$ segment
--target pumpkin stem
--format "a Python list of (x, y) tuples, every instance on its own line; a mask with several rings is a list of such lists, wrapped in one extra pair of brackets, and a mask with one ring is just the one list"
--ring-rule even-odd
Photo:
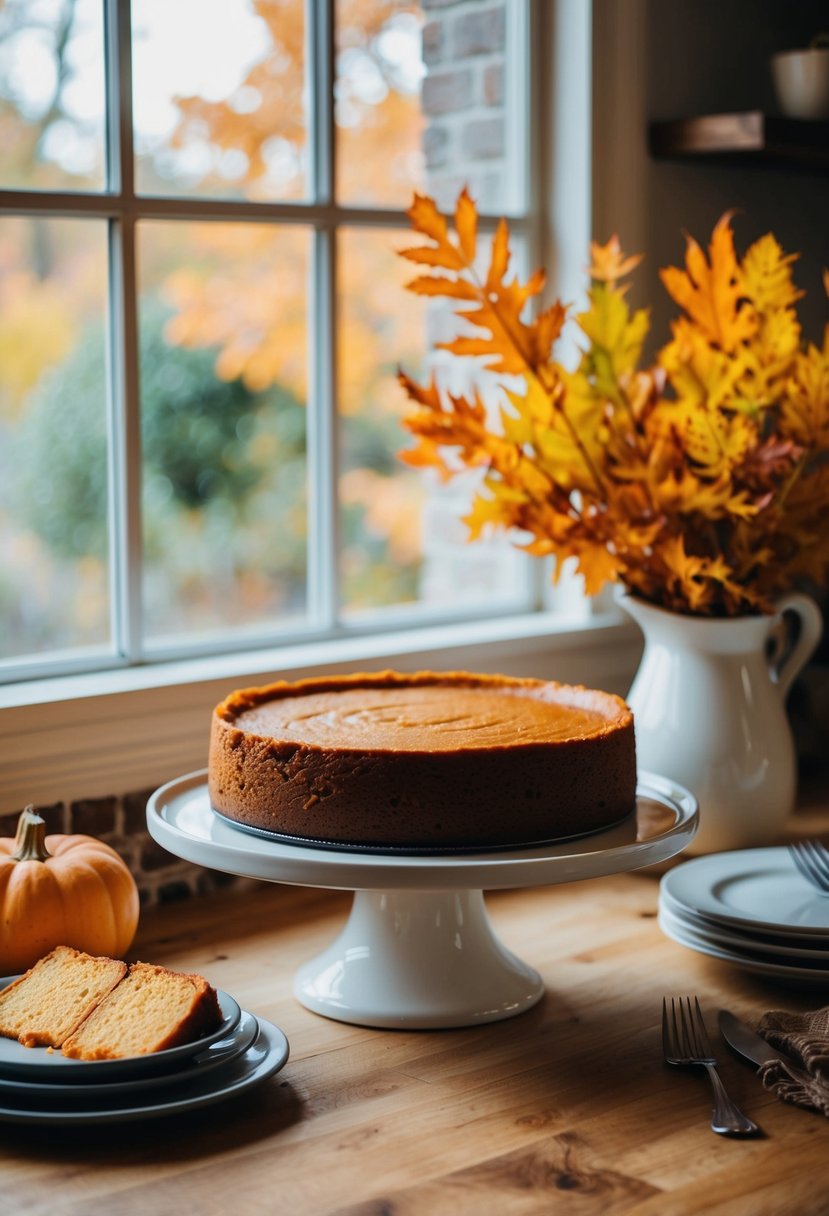
[(16, 848), (12, 856), (13, 860), (20, 861), (46, 861), (51, 855), (45, 847), (45, 821), (34, 809), (32, 805), (28, 805), (21, 814), (18, 823), (15, 841)]

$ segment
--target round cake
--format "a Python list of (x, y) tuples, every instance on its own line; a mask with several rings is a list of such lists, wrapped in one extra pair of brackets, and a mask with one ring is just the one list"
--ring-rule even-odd
[(284, 682), (234, 692), (213, 710), (208, 775), (210, 803), (218, 813), (244, 826), (289, 837), (338, 844), (425, 850), (519, 846), (600, 830), (624, 820), (635, 808), (636, 771), (632, 712), (618, 696), (554, 682), (460, 672), (403, 674), (386, 672)]

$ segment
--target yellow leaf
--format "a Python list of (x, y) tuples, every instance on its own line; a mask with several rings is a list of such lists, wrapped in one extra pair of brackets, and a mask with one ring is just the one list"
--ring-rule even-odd
[(781, 406), (781, 433), (810, 449), (829, 449), (829, 359), (826, 352), (811, 344), (805, 353), (796, 357), (793, 374), (787, 385), (787, 391)]
[[(647, 311), (641, 309), (632, 315), (620, 291), (616, 288), (600, 284), (591, 289), (589, 296), (591, 308), (577, 317), (578, 324), (593, 347), (590, 353), (592, 371), (608, 384), (632, 370), (638, 361), (649, 324)], [(605, 363), (604, 368), (595, 347), (606, 354), (609, 364)]]
[(604, 398), (596, 392), (582, 371), (572, 374), (561, 372), (564, 390), (560, 409), (552, 411), (547, 427), (538, 429), (536, 443), (545, 467), (565, 486), (577, 486), (583, 489), (595, 488), (595, 480), (592, 470), (603, 462), (607, 429), (603, 426), (606, 406)]
[(731, 353), (754, 332), (756, 322), (753, 311), (743, 299), (743, 286), (734, 248), (729, 215), (725, 214), (715, 228), (709, 248), (710, 265), (696, 240), (688, 236), (686, 246), (686, 267), (684, 271), (671, 267), (663, 269), (660, 274), (664, 285), (676, 302), (684, 309), (706, 339), (725, 352)]
[(742, 414), (729, 415), (724, 412), (689, 406), (679, 403), (675, 406), (672, 416), (674, 425), (686, 453), (695, 464), (703, 467), (707, 474), (715, 476), (727, 475), (745, 456), (757, 439), (756, 426)]
[(756, 408), (765, 409), (775, 404), (785, 391), (785, 382), (792, 373), (794, 359), (799, 349), (800, 327), (793, 310), (783, 309), (771, 313), (758, 315), (758, 326), (757, 333), (743, 353), (743, 371), (735, 386), (735, 393), (751, 401)]
[(622, 562), (603, 544), (583, 545), (578, 553), (577, 570), (584, 578), (585, 591), (587, 595), (595, 595), (609, 583), (616, 582), (624, 567)]
[(799, 254), (786, 255), (773, 235), (769, 233), (754, 243), (747, 251), (742, 260), (742, 281), (745, 292), (757, 311), (764, 313), (792, 307), (804, 293), (796, 288), (793, 282), (791, 268)]
[(507, 528), (512, 525), (513, 521), (506, 496), (500, 494), (488, 498), (478, 493), (473, 500), (471, 510), (462, 520), (468, 528), (468, 540), (473, 541), (492, 531)]
[(642, 260), (642, 255), (635, 255), (625, 258), (623, 254), (618, 236), (614, 234), (605, 246), (594, 242), (590, 242), (591, 263), (589, 269), (590, 278), (595, 281), (599, 281), (607, 283), (615, 283), (620, 279), (631, 273)]
[(505, 438), (520, 448), (530, 444), (534, 436), (534, 427), (533, 420), (526, 406), (526, 399), (512, 392), (508, 392), (508, 399), (513, 409), (502, 408), (500, 412), (502, 432)]
[(668, 374), (679, 401), (689, 408), (702, 407), (710, 411), (731, 403), (737, 392), (737, 386), (750, 364), (750, 355), (744, 348), (730, 356), (708, 342), (700, 330), (681, 317), (673, 326), (673, 339), (659, 354), (659, 362)]

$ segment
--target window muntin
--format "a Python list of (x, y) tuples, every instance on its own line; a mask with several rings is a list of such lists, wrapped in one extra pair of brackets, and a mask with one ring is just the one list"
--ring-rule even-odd
[[(225, 198), (212, 177), (208, 189), (168, 181), (162, 193), (140, 192), (148, 157), (163, 155), (141, 141), (141, 106), (135, 93), (138, 191), (133, 191), (133, 141), (114, 109), (109, 116), (112, 190), (103, 194), (0, 193), (0, 212), (54, 212), (109, 227), (111, 328), (107, 336), (109, 404), (108, 468), (117, 473), (109, 495), (111, 562), (98, 568), (99, 584), (111, 583), (112, 651), (100, 661), (108, 665), (340, 634), (367, 628), (366, 613), (408, 604), (426, 617), (531, 607), (526, 565), (504, 544), (493, 561), (484, 546), (462, 544), (462, 491), (449, 507), (401, 466), (392, 473), (394, 511), (375, 511), (369, 522), (367, 485), (392, 467), (393, 450), (407, 443), (405, 432), (393, 435), (387, 419), (405, 404), (393, 381), (392, 367), (400, 360), (413, 372), (408, 341), (400, 350), (384, 349), (379, 372), (383, 392), (355, 405), (348, 398), (348, 352), (343, 351), (348, 298), (356, 292), (342, 277), (359, 233), (366, 247), (388, 240), (384, 255), (389, 277), (386, 309), (400, 315), (417, 305), (398, 288), (401, 272), (392, 251), (407, 236), (400, 194), (392, 204), (386, 177), (363, 198), (351, 198), (342, 156), (357, 157), (361, 173), (379, 155), (370, 142), (337, 129), (336, 98), (327, 83), (346, 70), (336, 66), (337, 34), (325, 26), (340, 10), (381, 9), (396, 20), (417, 16), (411, 3), (307, 4), (302, 16), (309, 123), (306, 143), (294, 141), (304, 177), (294, 196), (272, 201), (234, 187)], [(167, 492), (140, 458), (140, 437), (149, 448), (150, 427), (141, 387), (141, 341), (149, 326), (144, 286), (175, 298), (176, 270), (200, 271), (200, 255), (165, 268), (162, 230), (179, 235), (183, 255), (188, 232), (246, 230), (251, 244), (267, 230), (300, 235), (291, 244), (299, 305), (306, 324), (303, 339), (294, 340), (287, 317), (278, 374), (266, 360), (239, 354), (248, 325), (238, 309), (222, 329), (220, 309), (207, 306), (223, 294), (213, 289), (190, 308), (203, 319), (191, 349), (211, 353), (216, 381), (226, 382), (246, 371), (253, 392), (267, 395), (290, 362), (294, 384), (306, 373), (305, 429), (294, 427), (294, 449), (308, 456), (304, 480), (292, 466), (294, 541), (290, 557), (279, 556), (286, 532), (278, 510), (264, 521), (272, 539), (265, 580), (271, 593), (246, 599), (239, 587), (223, 624), (220, 594), (210, 595), (210, 562), (198, 574), (209, 608), (175, 607), (164, 571), (176, 546), (150, 518)], [(432, 152), (424, 186), (449, 203), (458, 184), (458, 156), (479, 117), (467, 109), (448, 117), (435, 89), (423, 107), (426, 127), (443, 124), (443, 160)], [(108, 98), (118, 98), (118, 68), (142, 70), (131, 45), (130, 4), (106, 0), (110, 52)], [(87, 658), (51, 654), (51, 647), (12, 636), (9, 653), (23, 657), (13, 675), (78, 670)], [(467, 175), (483, 212), (498, 198), (506, 163), (486, 141)], [(359, 466), (347, 431), (359, 413), (385, 421), (373, 465)], [(480, 84), (493, 78), (493, 54), (474, 47), (463, 73)], [(164, 339), (170, 350), (186, 342), (187, 310), (166, 319)], [(522, 199), (512, 228), (526, 235), (530, 228), (520, 171), (510, 197)], [(350, 553), (344, 514), (357, 493), (360, 521)], [(511, 74), (520, 78), (526, 47), (519, 38), (505, 56)], [(406, 518), (409, 503), (420, 500), (420, 551), (412, 541), (419, 529)], [(239, 273), (235, 298), (245, 300), (251, 280)], [(521, 169), (524, 145), (509, 147), (508, 159)], [(308, 526), (303, 589), (301, 527)], [(244, 552), (248, 539), (237, 530), (232, 547)], [(447, 556), (438, 552), (454, 534), (459, 541)], [(150, 8), (132, 0), (135, 22)], [(523, 0), (517, 0), (504, 11), (523, 12)], [(336, 180), (341, 194), (330, 199), (329, 184)], [(444, 75), (450, 66), (444, 58), (434, 71)]]

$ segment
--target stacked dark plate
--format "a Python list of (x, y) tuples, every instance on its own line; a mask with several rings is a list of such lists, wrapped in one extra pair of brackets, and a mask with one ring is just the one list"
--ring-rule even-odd
[[(218, 996), (223, 1018), (221, 1025), (208, 1035), (188, 1044), (145, 1056), (113, 1060), (91, 1061), (72, 1060), (46, 1048), (25, 1048), (15, 1040), (0, 1037), (0, 1120), (8, 1122), (59, 1124), (106, 1123), (150, 1118), (199, 1109), (251, 1088), (280, 1069), (288, 1059), (289, 1047), (286, 1037), (276, 1026), (243, 1010), (231, 996), (220, 990)], [(0, 990), (9, 984), (15, 976), (0, 980)]]

